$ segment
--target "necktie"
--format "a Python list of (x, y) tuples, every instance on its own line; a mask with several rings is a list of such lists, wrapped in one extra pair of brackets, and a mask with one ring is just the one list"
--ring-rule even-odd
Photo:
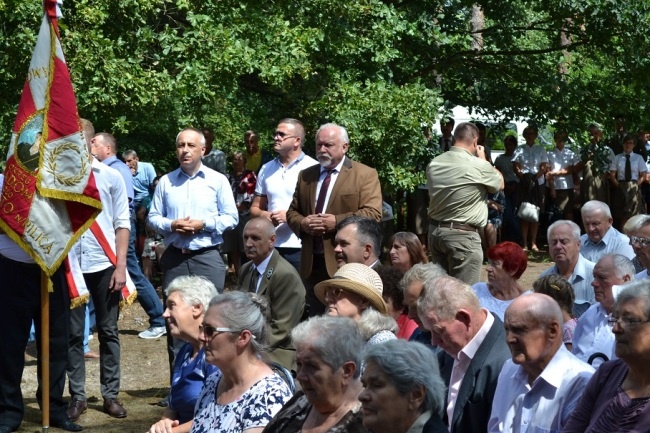
[(625, 169), (625, 181), (628, 182), (632, 180), (631, 168), (630, 155), (628, 154), (626, 154)]
[[(327, 170), (327, 173), (321, 185), (317, 200), (315, 212), (317, 214), (322, 213), (325, 203), (325, 201), (329, 187), (333, 170)], [(321, 236), (315, 236), (313, 242), (314, 252), (319, 254), (323, 253), (323, 240)]]
[(260, 275), (257, 269), (257, 268), (254, 267), (251, 274), (251, 277), (248, 291), (256, 294), (257, 290), (258, 280)]

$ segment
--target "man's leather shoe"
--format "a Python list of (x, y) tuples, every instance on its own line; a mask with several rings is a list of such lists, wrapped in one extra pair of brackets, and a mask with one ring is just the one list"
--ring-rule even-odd
[(84, 354), (84, 358), (87, 360), (92, 360), (99, 359), (100, 357), (100, 355), (93, 351), (89, 351)]
[(103, 408), (106, 413), (110, 416), (116, 418), (125, 418), (128, 414), (120, 402), (116, 399), (104, 399)]
[(78, 420), (81, 415), (86, 412), (87, 408), (87, 400), (75, 400), (70, 402), (70, 404), (66, 411), (68, 418), (73, 422)]
[(9, 426), (4, 425), (0, 425), (0, 433), (10, 433), (12, 432), (12, 428)]
[(67, 418), (65, 420), (61, 421), (51, 421), (51, 425), (54, 427), (67, 431), (74, 432), (79, 432), (83, 430), (83, 427), (80, 425), (75, 423), (71, 420)]

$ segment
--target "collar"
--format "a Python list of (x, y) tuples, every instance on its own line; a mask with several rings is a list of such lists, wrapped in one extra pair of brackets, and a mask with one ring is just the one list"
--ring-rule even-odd
[[(563, 343), (561, 345), (549, 362), (549, 363), (538, 377), (534, 381), (531, 387), (532, 389), (538, 382), (543, 381), (558, 390), (562, 384), (567, 363), (570, 362), (571, 355)], [(527, 383), (528, 381), (528, 376), (524, 369), (520, 366), (516, 375), (521, 379)]]
[(183, 171), (181, 167), (178, 168), (178, 176), (179, 178), (184, 177), (191, 179), (193, 179), (199, 176), (203, 177), (203, 178), (207, 177), (205, 175), (204, 167), (205, 167), (201, 161), (199, 161), (200, 166), (199, 167), (198, 171), (192, 176), (189, 175)]
[[(298, 157), (287, 165), (285, 170), (288, 170), (293, 166), (300, 163), (304, 158), (306, 154), (302, 151), (301, 152)], [(275, 158), (276, 162), (282, 167), (284, 167), (284, 166), (280, 158), (280, 156), (279, 156)]]
[(345, 160), (346, 160), (347, 156), (344, 156), (344, 157), (336, 167), (333, 168), (335, 169), (327, 169), (321, 166), (320, 167), (320, 173), (321, 175), (329, 170), (333, 170), (333, 173), (340, 173), (341, 169), (344, 164)]
[(473, 359), (481, 345), (485, 339), (491, 328), (494, 323), (494, 317), (485, 307), (480, 310), (486, 314), (486, 319), (483, 324), (479, 330), (469, 343), (460, 351), (456, 357), (457, 360), (460, 360), (461, 356), (468, 358), (469, 360)]
[(254, 268), (258, 270), (260, 276), (264, 276), (265, 273), (271, 258), (273, 255), (273, 251), (275, 250), (272, 250), (268, 257), (263, 260), (259, 265), (254, 265)]
[[(570, 283), (573, 284), (576, 282), (576, 277), (580, 277), (581, 280), (585, 280), (588, 274), (585, 268), (585, 262), (588, 262), (580, 252), (579, 254), (578, 261), (577, 261), (572, 273)], [(561, 275), (556, 263), (554, 267), (556, 274)]]

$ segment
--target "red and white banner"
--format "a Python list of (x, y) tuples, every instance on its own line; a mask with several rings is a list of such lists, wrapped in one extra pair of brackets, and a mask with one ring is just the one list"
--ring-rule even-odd
[(54, 0), (45, 0), (45, 12), (23, 90), (8, 152), (4, 182), (0, 199), (0, 228), (35, 260), (47, 275), (51, 276), (58, 268), (66, 257), (71, 247), (85, 230), (90, 226), (101, 209), (100, 196), (95, 184), (88, 152), (79, 119), (74, 92), (60, 42), (57, 21), (58, 2)]

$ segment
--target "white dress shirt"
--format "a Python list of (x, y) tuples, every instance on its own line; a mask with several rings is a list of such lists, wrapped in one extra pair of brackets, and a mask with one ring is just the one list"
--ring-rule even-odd
[(605, 234), (598, 243), (593, 243), (589, 238), (587, 234), (583, 234), (580, 239), (581, 241), (580, 253), (588, 260), (597, 263), (604, 255), (611, 254), (619, 254), (623, 255), (631, 260), (636, 256), (627, 236), (617, 230), (612, 226)]
[[(631, 181), (639, 181), (641, 173), (647, 172), (647, 166), (641, 155), (634, 153), (630, 154), (631, 176)], [(626, 153), (621, 153), (616, 155), (611, 163), (609, 168), (611, 172), (616, 172), (616, 176), (619, 181), (624, 181), (625, 175)]]
[(528, 373), (519, 365), (514, 364), (512, 360), (507, 360), (499, 376), (490, 418), (488, 425), (488, 433), (559, 433), (562, 429), (581, 397), (587, 383), (595, 371), (591, 366), (575, 357), (561, 344), (558, 350), (540, 375), (529, 385)]
[[(556, 147), (552, 150), (547, 152), (549, 163), (549, 172), (556, 172), (562, 169), (566, 169), (578, 163), (580, 159), (573, 151), (565, 147), (560, 151)], [(556, 190), (560, 190), (573, 189), (574, 185), (571, 173), (566, 175), (556, 176), (553, 181)]]
[[(324, 205), (321, 213), (325, 214), (328, 206), (332, 190), (335, 184), (344, 162), (346, 157), (344, 157), (341, 161), (333, 170), (330, 176), (330, 181), (326, 196), (325, 197)], [(317, 186), (317, 191), (315, 204), (317, 204), (320, 193), (321, 187), (325, 178), (327, 174), (328, 169), (326, 169), (321, 166), (320, 171), (320, 175), (319, 180)]]
[[(608, 314), (599, 302), (589, 308), (579, 319), (574, 332), (572, 346), (572, 353), (580, 359), (586, 362), (592, 354), (599, 352), (605, 354), (610, 360), (615, 358), (614, 348), (615, 342), (615, 338), (611, 328), (608, 323)], [(598, 365), (603, 361), (601, 360)]]

